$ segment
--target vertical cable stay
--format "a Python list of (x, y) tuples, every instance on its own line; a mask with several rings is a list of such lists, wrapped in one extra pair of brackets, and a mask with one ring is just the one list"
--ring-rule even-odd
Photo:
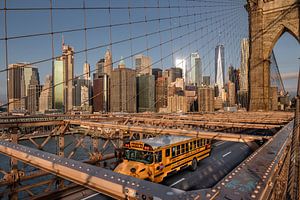
[[(116, 41), (105, 44), (92, 47), (87, 49), (87, 51), (92, 51), (103, 47), (112, 46), (121, 43), (129, 41), (128, 37), (127, 39)], [(48, 59), (44, 59), (29, 63), (24, 65), (23, 67), (29, 66), (30, 65), (34, 65), (45, 62), (49, 61), (53, 58), (46, 58)], [(153, 32), (147, 33), (143, 35), (139, 35), (135, 37), (131, 38), (133, 39), (136, 39), (145, 37), (146, 36), (155, 35), (159, 33), (159, 31), (155, 31)], [(175, 30), (183, 28), (189, 24), (187, 23), (183, 25), (180, 24), (172, 29), (173, 30)], [(80, 54), (85, 52), (85, 49), (80, 49), (82, 50), (76, 51), (75, 50), (74, 54)], [(178, 19), (184, 17), (189, 17), (181, 15), (176, 17)], [(166, 32), (170, 30), (169, 28), (165, 29), (160, 32)], [(224, 11), (228, 11), (232, 9), (222, 9), (223, 12)], [(58, 58), (62, 55), (57, 55), (59, 56), (55, 56), (54, 59)], [(200, 20), (203, 22), (208, 19), (208, 18)], [(0, 73), (6, 71), (6, 69), (4, 70), (0, 70)], [(222, 10), (218, 10), (216, 11), (213, 12), (219, 13), (218, 12)], [(205, 12), (205, 14), (208, 14), (212, 12), (210, 12)], [(112, 27), (112, 25), (110, 25), (106, 27)], [(200, 13), (197, 13), (197, 15), (200, 15)], [(150, 22), (150, 20), (146, 20), (149, 22)], [(197, 23), (199, 22), (198, 20)], [(62, 33), (64, 32), (59, 32)], [(121, 23), (120, 25), (122, 25)], [(84, 30), (83, 28), (82, 30)], [(110, 40), (112, 40), (111, 38)]]
[[(52, 58), (51, 63), (52, 73), (51, 80), (53, 85), (54, 81), (54, 61), (55, 60), (54, 56), (55, 58), (54, 54), (55, 56), (54, 49), (54, 40), (53, 25), (54, 27), (53, 22), (53, 0), (49, 0), (50, 6), (50, 23), (51, 39), (51, 56)], [(52, 93), (52, 94), (54, 93), (53, 89), (51, 87)], [(53, 98), (52, 100), (52, 105), (54, 105)]]
[[(187, 44), (177, 49), (173, 52), (171, 53), (176, 53), (181, 52), (185, 49), (191, 46), (192, 44), (197, 43), (197, 41), (201, 38), (197, 38), (192, 41), (191, 41)], [(145, 87), (135, 95), (129, 99), (125, 102), (122, 104), (125, 104), (135, 99), (136, 97), (147, 89), (149, 89)], [(229, 25), (229, 30), (233, 29), (237, 25), (234, 20), (232, 24), (231, 22)], [(211, 32), (207, 32), (207, 34), (203, 36), (211, 36), (209, 35), (213, 33), (216, 31), (212, 30)], [(161, 62), (161, 59), (156, 60), (158, 61), (152, 63), (152, 66)], [(207, 42), (210, 43), (217, 39), (217, 37), (214, 37)], [(230, 18), (228, 19), (235, 19), (236, 16), (236, 13), (234, 13), (235, 15), (230, 15)], [(173, 54), (169, 54), (169, 55), (163, 57), (162, 60), (164, 60), (171, 56)], [(102, 94), (104, 92), (100, 92), (100, 93), (94, 95), (92, 98), (94, 98)], [(186, 60), (190, 57), (190, 55), (186, 55), (188, 56), (182, 58)], [(186, 36), (192, 33), (192, 31), (188, 32), (189, 33), (183, 34)], [(208, 53), (214, 50), (214, 46), (213, 49), (209, 50)], [(182, 36), (177, 37), (177, 39), (180, 38), (182, 38)], [(197, 31), (201, 30), (201, 28), (198, 28)], [(113, 87), (119, 86), (117, 85), (113, 85)], [(216, 23), (221, 23), (217, 21), (216, 21)], [(223, 17), (222, 21), (225, 20)], [(147, 66), (147, 68), (149, 67), (151, 66)], [(192, 68), (194, 67), (196, 66), (192, 66)], [(238, 17), (237, 17), (238, 19), (240, 18)], [(126, 57), (129, 58), (131, 57)], [(239, 23), (238, 25), (240, 25)], [(158, 44), (157, 46), (159, 46)], [(241, 23), (241, 20), (240, 21)], [(227, 34), (227, 31), (226, 32)]]
[(112, 21), (111, 6), (111, 0), (109, 0), (109, 9), (108, 7), (109, 15), (109, 46), (111, 53), (112, 55), (113, 53), (112, 44), (113, 46), (112, 37)]
[[(211, 10), (196, 12), (196, 10), (191, 11), (190, 9), (194, 9), (198, 7), (191, 4), (185, 3), (178, 1), (178, 5), (171, 5), (172, 1), (169, 1), (165, 4), (157, 0), (157, 5), (150, 9), (157, 9), (158, 13), (158, 24), (159, 30), (150, 30), (153, 32), (148, 33), (148, 26), (152, 25), (147, 23), (155, 18), (148, 18), (146, 9), (152, 6), (147, 6), (145, 1), (142, 7), (145, 11), (144, 20), (143, 20), (146, 25), (146, 34), (137, 36), (132, 34), (132, 10), (136, 9), (132, 4), (130, 0), (128, 0), (128, 22), (122, 23), (130, 29), (130, 36), (124, 40), (117, 41), (117, 39), (112, 38), (112, 15), (111, 10), (115, 8), (112, 4), (112, 0), (109, 0), (108, 12), (109, 24), (109, 44), (102, 44), (94, 47), (88, 47), (87, 44), (88, 40), (87, 35), (89, 30), (87, 27), (87, 23), (86, 10), (90, 10), (90, 7), (87, 7), (84, 0), (82, 6), (84, 21), (84, 40), (85, 44), (83, 50), (75, 51), (74, 53), (75, 57), (77, 54), (84, 53), (86, 63), (88, 58), (87, 53), (97, 49), (100, 49), (108, 45), (109, 45), (111, 50), (117, 44), (128, 41), (130, 45), (130, 55), (124, 57), (127, 58), (131, 58), (133, 63), (133, 56), (142, 53), (147, 52), (147, 55), (152, 56), (149, 51), (154, 52), (160, 52), (160, 58), (156, 60), (162, 65), (160, 67), (164, 69), (168, 56), (174, 63), (174, 56), (180, 52), (182, 58), (187, 58), (186, 54), (190, 54), (192, 49), (196, 51), (206, 52), (195, 44), (203, 44), (200, 46), (204, 46), (208, 44), (200, 42), (203, 29), (209, 30), (210, 26), (214, 26), (214, 24), (218, 24), (218, 21), (225, 19), (220, 16), (225, 16), (224, 13), (231, 13), (239, 10), (238, 6), (227, 9), (217, 7)], [(145, 38), (147, 45), (146, 49), (133, 53), (133, 42), (135, 38)], [(51, 13), (50, 19), (51, 27), (51, 38), (53, 43), (52, 48), (53, 50), (50, 60), (54, 61), (56, 58), (54, 55), (54, 31), (53, 33), (54, 26), (52, 20), (52, 11), (56, 8), (50, 9)], [(149, 35), (159, 36), (159, 45), (150, 46)], [(164, 29), (163, 19), (168, 19), (170, 26), (168, 28)], [(216, 13), (215, 19), (210, 22), (209, 13)], [(178, 9), (177, 15), (172, 15), (173, 9)], [(165, 11), (169, 12), (169, 16), (165, 17), (162, 17)], [(173, 19), (178, 19), (176, 24), (171, 23)], [(35, 62), (38, 64), (46, 61), (45, 60)], [(167, 39), (165, 39), (165, 33), (169, 34)], [(180, 48), (174, 48), (175, 46), (179, 47), (178, 43), (181, 43)], [(182, 8), (186, 8), (186, 12), (182, 12)], [(60, 84), (60, 83), (52, 86), (53, 88)], [(50, 7), (52, 7), (52, 1), (50, 1)], [(116, 63), (120, 60), (116, 60), (112, 63)], [(193, 37), (198, 34), (197, 38)], [(73, 78), (79, 77), (83, 75), (80, 75)], [(152, 67), (156, 62), (153, 62)], [(192, 38), (195, 39), (193, 43)], [(209, 34), (206, 34), (207, 38)], [(165, 47), (171, 47), (169, 49)], [(34, 64), (34, 62), (29, 64)]]
[[(172, 17), (171, 19), (172, 15), (172, 12), (170, 2), (170, 0), (168, 0), (168, 4), (169, 8), (168, 11), (169, 9), (169, 20), (170, 30), (171, 46), (172, 58), (171, 56), (172, 61), (170, 62), (172, 62), (172, 66), (176, 66), (174, 64), (174, 54), (173, 52), (174, 48), (173, 39), (173, 35), (172, 26), (173, 28)], [(195, 24), (195, 21), (194, 22)]]
[[(161, 27), (161, 20), (158, 20), (159, 33), (160, 49), (160, 67), (164, 66), (163, 65), (162, 58), (163, 56), (162, 43)], [(160, 0), (157, 0), (158, 14), (159, 18), (161, 18), (160, 4)]]
[[(187, 45), (181, 46), (182, 47), (178, 48), (178, 51), (182, 52), (182, 50), (190, 47), (193, 43), (198, 42), (196, 41), (200, 39), (198, 38), (194, 40), (189, 42)], [(145, 87), (134, 96), (127, 101), (130, 101), (132, 100), (141, 93), (145, 91), (147, 89), (149, 89)], [(190, 55), (185, 56), (187, 57), (181, 58), (186, 60), (191, 57), (190, 56)], [(168, 55), (162, 59), (165, 59), (170, 56), (172, 55), (170, 54)], [(230, 28), (235, 28), (231, 25), (234, 25), (234, 23), (230, 25)], [(157, 60), (156, 63), (160, 63), (160, 60)], [(192, 66), (193, 69), (196, 66)], [(122, 103), (124, 104), (128, 103), (126, 102)], [(157, 102), (159, 100), (158, 98)], [(156, 103), (155, 101), (154, 104)]]
[[(148, 50), (153, 49), (160, 47), (161, 44), (157, 44), (159, 45), (152, 46), (151, 48), (147, 48), (147, 50), (143, 50), (137, 53), (137, 54), (135, 55), (140, 54)], [(182, 35), (180, 35), (177, 37), (171, 40), (174, 41), (178, 40), (190, 34), (192, 33), (186, 33)], [(83, 75), (82, 73), (81, 75), (77, 76), (72, 79), (68, 80), (65, 81), (52, 86), (52, 88), (53, 88), (64, 83), (64, 82), (72, 80), (77, 78)], [(187, 24), (181, 25), (177, 27), (174, 28), (181, 28), (187, 26), (188, 22)], [(74, 52), (74, 55), (78, 53), (81, 53), (85, 51), (83, 50), (79, 52)], [(170, 42), (170, 40), (169, 40), (165, 42), (163, 43), (166, 44)], [(183, 48), (179, 49), (180, 50), (175, 52), (175, 53), (180, 51), (181, 53)], [(124, 58), (126, 59), (131, 57), (131, 55), (127, 57)], [(121, 60), (118, 60), (113, 63), (117, 63)], [(219, 14), (219, 16), (224, 16), (223, 14)], [(199, 20), (199, 21), (196, 22), (199, 23), (203, 20)], [(205, 27), (201, 27), (198, 29), (202, 29)], [(206, 29), (207, 28), (210, 26), (206, 25)], [(233, 10), (229, 10), (227, 11), (231, 11)], [(216, 23), (218, 22), (216, 19)], [(104, 47), (107, 45), (102, 46)], [(159, 32), (160, 31), (156, 32), (159, 33)], [(96, 69), (92, 70), (95, 71), (95, 70)], [(148, 33), (147, 35), (149, 35)]]
[(84, 39), (85, 55), (85, 62), (86, 64), (88, 63), (88, 59), (87, 44), (87, 22), (86, 9), (85, 0), (83, 0), (83, 6), (84, 22)]
[(144, 0), (144, 23), (146, 35), (146, 55), (149, 56), (149, 37), (147, 33), (148, 33), (148, 23), (147, 12), (148, 12), (147, 8), (146, 4), (147, 6), (146, 1), (148, 0)]
[[(8, 61), (8, 41), (7, 36), (8, 38), (7, 21), (7, 2), (8, 1), (4, 0), (4, 13), (5, 17), (4, 22), (5, 38), (5, 61), (6, 77), (6, 81), (7, 87), (6, 91), (7, 99), (7, 105), (9, 105), (10, 99), (9, 101), (10, 92), (8, 87), (9, 83), (9, 72), (8, 68), (9, 70)], [(10, 109), (8, 108), (7, 108), (8, 110)]]
[[(133, 54), (133, 47), (132, 32), (132, 26), (131, 22), (132, 24), (131, 13), (131, 2), (132, 1), (128, 0), (128, 11), (129, 27), (129, 34), (130, 42), (129, 40), (130, 44), (130, 51), (131, 55), (134, 55)], [(132, 56), (131, 59), (131, 66), (134, 67), (134, 57)]]

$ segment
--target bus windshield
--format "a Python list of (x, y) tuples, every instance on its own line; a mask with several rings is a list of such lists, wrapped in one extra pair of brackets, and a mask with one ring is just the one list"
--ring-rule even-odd
[(152, 152), (144, 151), (129, 149), (127, 150), (125, 150), (125, 158), (128, 160), (134, 161), (141, 162), (148, 164), (153, 163), (153, 154)]

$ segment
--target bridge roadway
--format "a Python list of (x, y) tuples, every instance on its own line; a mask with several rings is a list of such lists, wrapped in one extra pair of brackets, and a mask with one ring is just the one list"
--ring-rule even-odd
[(197, 190), (209, 188), (213, 187), (216, 184), (240, 163), (244, 161), (253, 151), (247, 144), (243, 143), (221, 141), (213, 143), (211, 155), (198, 163), (197, 171), (192, 172), (188, 169), (180, 172), (173, 176), (167, 177), (162, 183), (162, 184), (179, 189), (186, 191)]
[(281, 170), (282, 165), (287, 155), (288, 148), (293, 131), (294, 119), (283, 128), (272, 138), (250, 156), (242, 163), (233, 170), (213, 187), (210, 190), (206, 191), (206, 194), (194, 192), (194, 195), (198, 195), (200, 199), (216, 199), (220, 200), (227, 199), (262, 199), (262, 200), (270, 198), (272, 191)]
[(288, 140), (292, 132), (293, 124), (293, 120), (282, 129), (271, 139), (264, 145), (250, 156), (216, 185), (210, 189), (185, 192), (181, 190), (176, 189), (127, 176), (115, 173), (111, 171), (70, 159), (64, 158), (45, 152), (5, 141), (0, 141), (0, 153), (4, 154), (41, 169), (78, 184), (82, 185), (100, 193), (110, 196), (117, 199), (123, 199), (127, 197), (140, 199), (144, 197), (154, 199), (222, 199), (226, 198), (233, 199), (239, 198), (246, 199), (265, 199), (269, 193), (280, 168), (278, 167), (281, 160), (285, 153), (285, 148), (288, 144)]
[[(171, 176), (165, 178), (165, 179), (161, 184), (171, 187), (186, 191), (197, 190), (209, 188), (213, 187), (216, 184), (231, 171), (240, 163), (245, 159), (253, 152), (247, 144), (243, 143), (232, 142), (222, 141), (218, 141), (213, 144), (211, 155), (198, 163), (197, 170), (193, 172), (188, 169), (183, 170), (178, 173)], [(96, 193), (97, 194), (92, 194), (85, 199), (94, 200), (106, 200), (110, 198), (108, 198)]]

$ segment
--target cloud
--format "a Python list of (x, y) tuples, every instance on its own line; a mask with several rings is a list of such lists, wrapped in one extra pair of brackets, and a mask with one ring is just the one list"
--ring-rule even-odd
[(281, 78), (284, 80), (289, 80), (298, 79), (298, 73), (296, 72), (289, 72), (285, 73), (281, 73)]

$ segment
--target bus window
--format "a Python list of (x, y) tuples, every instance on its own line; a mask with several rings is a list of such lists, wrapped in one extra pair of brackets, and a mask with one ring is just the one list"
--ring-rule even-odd
[(197, 142), (197, 147), (198, 147), (202, 146), (200, 144), (200, 139), (198, 139)]
[(196, 149), (197, 148), (196, 143), (196, 141), (192, 142), (194, 143), (194, 149)]
[(176, 147), (174, 147), (176, 146), (172, 147), (172, 157), (175, 157), (176, 156), (175, 152), (176, 154)]
[(170, 156), (170, 149), (166, 149), (165, 153), (167, 158), (168, 157)]
[(190, 151), (193, 149), (192, 144), (192, 142), (190, 142)]
[(189, 152), (189, 148), (188, 143), (184, 144), (186, 145), (186, 152)]
[(204, 139), (201, 139), (201, 146), (204, 146)]
[(181, 153), (185, 153), (185, 144), (182, 144), (181, 147)]
[(180, 145), (177, 145), (177, 151), (176, 155), (180, 155)]
[(156, 163), (158, 163), (162, 161), (162, 151), (160, 151), (156, 153)]
[(125, 151), (125, 158), (128, 160), (136, 161), (141, 162), (148, 164), (152, 163), (153, 161), (153, 156), (151, 152), (135, 150), (131, 149), (129, 149)]

